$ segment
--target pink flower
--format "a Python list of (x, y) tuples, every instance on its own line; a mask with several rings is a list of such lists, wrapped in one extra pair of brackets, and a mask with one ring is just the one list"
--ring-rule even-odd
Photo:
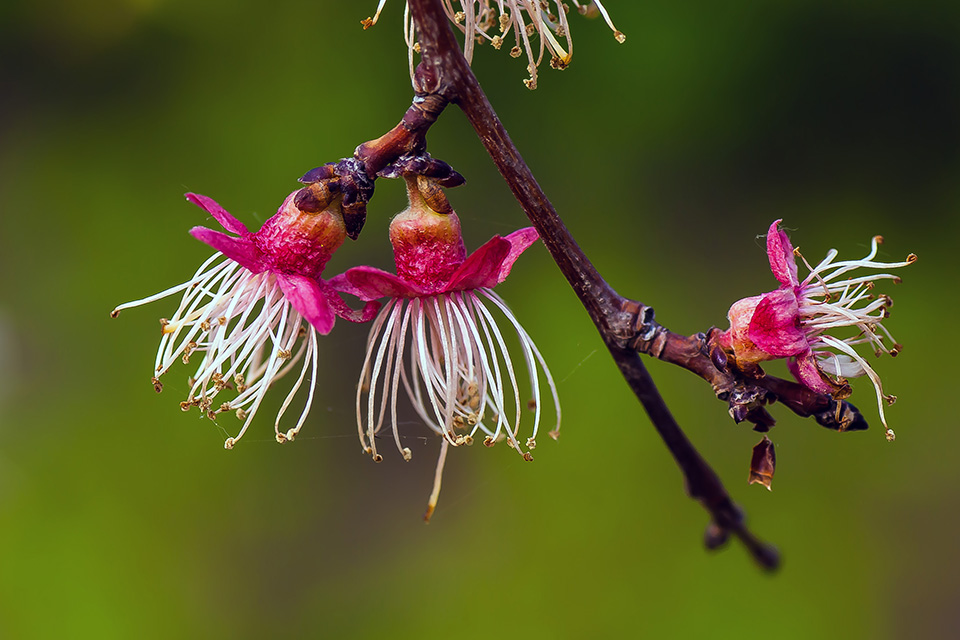
[[(331, 332), (337, 315), (353, 321), (367, 321), (378, 308), (370, 304), (361, 312), (352, 311), (320, 275), (331, 256), (347, 237), (338, 200), (318, 214), (303, 213), (294, 205), (292, 193), (259, 231), (253, 233), (212, 199), (188, 192), (186, 199), (202, 208), (235, 236), (198, 226), (190, 234), (219, 251), (203, 263), (190, 280), (158, 294), (119, 306), (110, 314), (115, 317), (124, 309), (139, 306), (184, 291), (182, 300), (172, 319), (161, 319), (162, 335), (157, 355), (153, 383), (158, 392), (163, 388), (159, 379), (179, 359), (185, 364), (200, 355), (199, 367), (189, 381), (190, 392), (181, 406), (184, 411), (195, 405), (212, 420), (222, 413), (233, 411), (244, 423), (237, 436), (226, 438), (225, 447), (229, 449), (244, 435), (270, 386), (301, 363), (299, 375), (275, 419), (276, 438), (281, 442), (293, 439), (307, 418), (312, 402), (318, 366), (317, 335)], [(279, 422), (305, 380), (309, 369), (306, 402), (295, 427), (281, 433)], [(224, 390), (236, 391), (235, 397), (213, 409), (215, 398)]]
[[(518, 358), (507, 345), (513, 333), (527, 367), (534, 412), (531, 436), (525, 442), (527, 450), (534, 449), (541, 416), (541, 384), (544, 380), (553, 398), (559, 428), (560, 411), (553, 379), (534, 343), (493, 288), (505, 280), (518, 256), (539, 238), (533, 228), (522, 229), (504, 237), (496, 236), (467, 257), (457, 214), (433, 211), (421, 195), (415, 180), (407, 180), (411, 206), (393, 219), (390, 229), (397, 275), (367, 266), (353, 268), (330, 283), (365, 300), (390, 298), (373, 323), (357, 396), (358, 429), (362, 447), (379, 462), (376, 437), (382, 428), (388, 406), (394, 443), (406, 460), (411, 458), (411, 449), (402, 444), (397, 419), (397, 398), (401, 384), (423, 423), (443, 437), (434, 488), (425, 518), (429, 519), (438, 499), (442, 471), (448, 447), (472, 443), (476, 433), (482, 432), (489, 447), (502, 438), (528, 461), (533, 455), (522, 450), (518, 435), (524, 404), (514, 365)], [(506, 318), (510, 331), (502, 332), (492, 310)]]
[[(915, 262), (916, 256), (912, 254), (903, 262), (889, 263), (874, 261), (882, 237), (873, 237), (869, 254), (860, 260), (834, 261), (838, 251), (831, 249), (824, 260), (815, 267), (807, 266), (811, 273), (801, 282), (798, 277), (795, 255), (799, 256), (777, 220), (770, 226), (767, 236), (767, 251), (771, 269), (781, 285), (776, 291), (739, 300), (731, 306), (727, 316), (732, 326), (720, 338), (721, 347), (734, 355), (737, 365), (744, 370), (763, 361), (789, 357), (788, 367), (798, 380), (813, 391), (841, 398), (851, 394), (845, 378), (866, 375), (871, 379), (877, 394), (880, 417), (889, 441), (896, 437), (885, 421), (883, 402), (892, 404), (897, 398), (883, 393), (879, 376), (853, 346), (863, 344), (870, 345), (878, 356), (885, 352), (895, 356), (901, 348), (880, 321), (888, 317), (892, 301), (888, 296), (871, 294), (875, 281), (887, 279), (899, 282), (899, 277), (884, 272), (854, 277), (846, 275), (857, 268), (880, 269), (899, 268)], [(829, 334), (838, 329), (852, 329), (853, 333), (842, 339)]]

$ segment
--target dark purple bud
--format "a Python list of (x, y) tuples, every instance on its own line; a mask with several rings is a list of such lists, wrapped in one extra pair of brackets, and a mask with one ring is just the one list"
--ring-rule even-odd
[(342, 210), (347, 236), (354, 240), (358, 238), (365, 223), (366, 213), (366, 202), (355, 202), (350, 204), (344, 204)]
[(768, 437), (765, 436), (753, 449), (748, 484), (752, 484), (757, 483), (765, 486), (768, 490), (772, 489), (772, 482), (775, 471), (776, 462), (774, 445)]
[(304, 212), (311, 213), (318, 213), (326, 207), (329, 202), (323, 202), (308, 186), (299, 190), (294, 198), (294, 203), (298, 209)]
[(754, 425), (753, 429), (758, 432), (764, 433), (769, 431), (776, 423), (775, 419), (770, 414), (764, 407), (754, 407), (748, 414), (746, 419)]
[(454, 170), (451, 169), (451, 173), (447, 176), (438, 178), (438, 182), (442, 187), (451, 188), (460, 186), (466, 183), (465, 177)]
[(312, 169), (299, 178), (299, 182), (307, 184), (318, 182), (336, 177), (333, 164), (326, 164)]
[[(362, 202), (364, 204), (370, 200), (374, 192), (375, 184), (360, 167), (351, 168), (348, 173), (341, 170), (347, 167), (341, 166), (340, 188), (344, 195), (344, 205), (351, 204), (355, 202)], [(346, 164), (342, 162), (341, 165)]]
[(407, 172), (402, 162), (399, 161), (388, 165), (379, 171), (378, 170), (377, 176), (382, 178), (393, 179), (400, 178)]
[(440, 185), (446, 187), (454, 187), (459, 186), (465, 183), (465, 178), (445, 162), (431, 157), (427, 156), (423, 165), (419, 173), (427, 177), (435, 178)]
[(728, 371), (728, 363), (729, 363), (727, 355), (720, 347), (715, 345), (711, 351), (711, 359), (714, 365), (719, 371), (724, 372)]
[(750, 409), (743, 405), (739, 404), (735, 404), (730, 407), (730, 414), (734, 421), (739, 424), (745, 420)]
[(465, 178), (446, 163), (440, 160), (433, 158), (427, 153), (417, 155), (405, 156), (386, 166), (377, 173), (378, 176), (390, 179), (407, 176), (424, 176), (432, 179), (440, 186), (447, 188), (459, 186), (465, 183)]
[(821, 426), (841, 432), (866, 430), (869, 426), (862, 414), (855, 405), (846, 401), (833, 401), (828, 409), (814, 414), (814, 418)]

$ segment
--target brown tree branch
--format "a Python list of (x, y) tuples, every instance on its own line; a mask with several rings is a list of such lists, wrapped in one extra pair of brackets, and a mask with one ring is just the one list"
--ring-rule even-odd
[(778, 565), (778, 555), (772, 547), (761, 542), (745, 527), (743, 513), (732, 501), (716, 474), (700, 455), (674, 419), (638, 354), (636, 341), (637, 311), (647, 307), (621, 296), (602, 278), (568, 231), (513, 144), (463, 56), (445, 15), (440, 0), (407, 0), (417, 28), (422, 59), (419, 75), (421, 87), (427, 86), (463, 110), (502, 175), (543, 240), (546, 247), (592, 319), (625, 380), (638, 398), (684, 474), (688, 492), (708, 510), (714, 523), (707, 531), (707, 545), (712, 548), (723, 544), (729, 532), (738, 537), (761, 566), (771, 569)]

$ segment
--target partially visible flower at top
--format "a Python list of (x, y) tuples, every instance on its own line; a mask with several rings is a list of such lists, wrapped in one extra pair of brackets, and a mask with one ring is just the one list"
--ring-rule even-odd
[[(367, 266), (354, 267), (330, 283), (365, 300), (391, 298), (373, 322), (357, 395), (357, 417), (361, 445), (377, 461), (381, 460), (376, 441), (389, 407), (390, 425), (396, 447), (407, 461), (411, 459), (411, 450), (402, 443), (397, 420), (397, 400), (401, 383), (421, 420), (442, 439), (434, 486), (425, 516), (428, 521), (436, 505), (448, 446), (470, 445), (479, 431), (485, 436), (484, 445), (491, 446), (502, 438), (526, 460), (531, 460), (541, 419), (541, 385), (545, 383), (553, 399), (557, 427), (549, 434), (556, 439), (561, 415), (555, 384), (540, 352), (493, 287), (505, 280), (518, 256), (539, 238), (534, 228), (524, 228), (505, 237), (496, 236), (467, 257), (457, 215), (450, 209), (442, 192), (432, 191), (423, 179), (407, 178), (410, 207), (393, 219), (390, 229), (397, 275)], [(528, 371), (532, 401), (523, 403), (515, 366), (517, 354), (507, 347), (510, 333), (514, 334)], [(524, 451), (518, 436), (523, 408), (533, 409), (532, 430)], [(493, 313), (495, 309), (509, 324), (502, 331)]]
[[(551, 3), (543, 0), (444, 0), (443, 6), (448, 17), (464, 35), (464, 56), (471, 64), (475, 44), (489, 43), (498, 51), (511, 36), (516, 42), (510, 50), (511, 57), (517, 58), (526, 53), (530, 77), (522, 82), (531, 90), (537, 87), (537, 71), (546, 53), (550, 58), (550, 66), (555, 69), (565, 69), (573, 57), (573, 44), (566, 15), (570, 6), (561, 0), (554, 0), (551, 11)], [(594, 16), (600, 14), (613, 32), (615, 39), (621, 44), (627, 37), (615, 27), (608, 13), (599, 0), (581, 2), (570, 0), (582, 15)], [(411, 78), (414, 70), (413, 53), (419, 51), (414, 25), (409, 14), (409, 7), (405, 6), (404, 19), (404, 36), (407, 44)], [(361, 21), (365, 29), (375, 25), (386, 0), (380, 0), (375, 16)], [(539, 44), (535, 40), (534, 35), (539, 36)]]
[[(150, 297), (120, 305), (111, 314), (114, 318), (124, 309), (140, 306), (185, 291), (179, 307), (170, 319), (161, 319), (162, 333), (152, 381), (158, 393), (163, 389), (159, 379), (178, 359), (187, 365), (192, 358), (200, 357), (199, 367), (188, 382), (189, 392), (181, 407), (185, 412), (195, 405), (213, 421), (220, 413), (233, 412), (244, 423), (237, 436), (226, 438), (225, 447), (230, 450), (247, 430), (270, 386), (301, 363), (299, 375), (276, 417), (275, 429), (277, 441), (292, 440), (305, 422), (312, 403), (318, 368), (317, 332), (327, 335), (333, 328), (336, 315), (357, 322), (370, 320), (379, 306), (369, 305), (361, 312), (354, 312), (320, 276), (326, 263), (346, 237), (339, 199), (332, 200), (324, 211), (315, 214), (302, 212), (293, 204), (294, 191), (257, 233), (251, 233), (242, 223), (207, 196), (189, 193), (185, 197), (214, 217), (233, 236), (202, 227), (192, 228), (191, 235), (219, 251), (204, 262), (190, 280)], [(295, 426), (281, 433), (280, 421), (306, 379), (308, 388), (305, 405)], [(214, 408), (214, 401), (223, 390), (235, 391), (236, 396)]]
[[(884, 402), (891, 404), (897, 399), (883, 392), (879, 376), (853, 346), (868, 344), (878, 356), (885, 352), (895, 357), (901, 348), (881, 322), (888, 317), (892, 299), (885, 294), (873, 295), (874, 282), (881, 280), (901, 281), (899, 277), (886, 273), (851, 276), (850, 272), (860, 268), (875, 269), (899, 268), (913, 263), (917, 257), (912, 253), (902, 262), (885, 263), (874, 260), (882, 237), (873, 237), (869, 254), (858, 260), (834, 261), (838, 252), (832, 248), (815, 268), (804, 262), (811, 273), (801, 282), (798, 278), (795, 256), (802, 257), (779, 226), (779, 219), (769, 227), (766, 240), (768, 257), (773, 274), (782, 285), (775, 291), (739, 300), (731, 306), (727, 316), (732, 326), (720, 338), (720, 346), (733, 355), (739, 368), (746, 370), (763, 361), (789, 357), (788, 367), (800, 382), (815, 392), (845, 398), (852, 392), (845, 378), (867, 375), (876, 389), (880, 416), (888, 441), (896, 438), (884, 415)], [(849, 335), (840, 338), (830, 334), (847, 328)]]

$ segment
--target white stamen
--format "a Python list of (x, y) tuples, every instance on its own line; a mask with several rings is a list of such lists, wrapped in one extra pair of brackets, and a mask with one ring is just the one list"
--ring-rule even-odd
[(443, 471), (448, 449), (448, 441), (445, 439), (441, 441), (441, 448), (435, 473), (434, 483), (432, 491), (428, 500), (428, 504), (427, 509), (424, 515), (424, 521), (429, 522), (438, 502), (441, 487)]
[[(516, 58), (526, 52), (528, 77), (523, 83), (529, 88), (536, 89), (538, 77), (537, 70), (544, 58), (545, 52), (549, 52), (552, 68), (565, 69), (573, 57), (573, 43), (564, 0), (554, 0), (556, 15), (550, 15), (548, 3), (538, 0), (444, 0), (441, 4), (449, 20), (464, 36), (463, 54), (468, 63), (472, 63), (476, 43), (490, 42), (499, 49), (511, 30), (515, 31), (516, 45), (510, 54)], [(415, 66), (413, 55), (419, 48), (416, 42), (416, 30), (409, 14), (409, 6), (405, 3), (403, 23), (404, 39), (408, 49), (408, 62), (413, 79)], [(626, 40), (624, 34), (617, 30), (603, 4), (597, 1), (589, 4), (593, 15), (600, 14), (620, 44)], [(375, 17), (364, 22), (367, 27), (376, 23), (385, 2), (380, 1)], [(572, 2), (582, 13), (586, 13), (586, 6)], [(539, 44), (534, 48), (531, 37), (538, 37)]]
[(369, 26), (372, 26), (376, 24), (379, 18), (381, 12), (385, 4), (386, 0), (380, 0), (375, 14), (369, 23)]
[[(156, 295), (119, 306), (115, 311), (149, 303), (185, 290), (176, 312), (165, 324), (155, 360), (154, 376), (159, 378), (177, 362), (200, 358), (183, 408), (196, 406), (213, 420), (220, 413), (231, 411), (242, 417), (244, 423), (237, 435), (226, 440), (225, 447), (230, 449), (246, 432), (271, 385), (297, 366), (301, 367), (298, 378), (282, 404), (275, 421), (277, 440), (293, 439), (304, 423), (312, 405), (318, 368), (318, 355), (316, 334), (279, 290), (275, 275), (267, 272), (255, 274), (220, 254), (216, 254), (205, 261), (190, 280)], [(306, 401), (295, 426), (283, 434), (280, 429), (280, 421), (306, 380), (308, 368), (311, 374)], [(230, 386), (232, 380), (243, 380), (236, 390), (236, 396), (213, 409), (215, 398)]]
[[(392, 301), (381, 310), (371, 329), (357, 393), (358, 433), (364, 450), (377, 455), (374, 438), (383, 423), (389, 404), (390, 424), (396, 446), (405, 459), (409, 459), (409, 449), (403, 447), (397, 417), (396, 403), (401, 383), (418, 416), (433, 432), (442, 437), (441, 457), (431, 505), (438, 494), (446, 447), (469, 444), (478, 431), (482, 431), (490, 442), (497, 441), (505, 431), (509, 444), (527, 459), (533, 459), (521, 446), (519, 434), (524, 409), (514, 363), (506, 337), (476, 292), (470, 291)], [(539, 351), (502, 300), (490, 290), (480, 289), (480, 294), (492, 302), (508, 321), (516, 337), (527, 366), (535, 410), (527, 447), (534, 447), (543, 411), (541, 384), (544, 380), (553, 398), (558, 428), (561, 413), (555, 383)]]
[[(858, 260), (834, 261), (839, 253), (833, 248), (815, 268), (803, 261), (811, 271), (801, 284), (797, 293), (801, 323), (809, 344), (817, 358), (818, 367), (825, 373), (841, 378), (865, 375), (871, 379), (877, 393), (880, 417), (888, 440), (894, 440), (894, 434), (886, 423), (883, 407), (885, 398), (879, 377), (866, 360), (852, 348), (861, 344), (870, 345), (878, 355), (885, 352), (895, 355), (900, 348), (882, 322), (887, 316), (892, 300), (886, 295), (875, 296), (872, 292), (874, 282), (880, 280), (899, 281), (899, 277), (886, 272), (854, 277), (840, 278), (858, 268), (883, 270), (904, 267), (917, 259), (912, 255), (905, 261), (888, 263), (876, 261), (880, 237), (873, 237), (868, 255)], [(851, 328), (855, 332), (845, 337), (838, 337), (825, 332)], [(799, 251), (794, 253), (803, 259)]]
[(886, 438), (890, 441), (895, 440), (895, 433), (888, 425), (886, 421), (883, 406), (885, 400), (889, 401), (890, 396), (886, 396), (883, 392), (880, 378), (864, 359), (851, 347), (842, 341), (824, 335), (821, 340), (829, 346), (833, 347), (845, 353), (860, 365), (873, 384), (877, 395), (879, 415), (885, 430)]

